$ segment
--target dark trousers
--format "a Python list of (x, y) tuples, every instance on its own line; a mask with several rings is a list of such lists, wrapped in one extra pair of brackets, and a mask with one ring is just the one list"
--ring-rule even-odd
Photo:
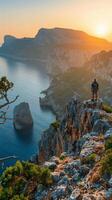
[(94, 91), (93, 89), (92, 94), (92, 100), (97, 100), (98, 98), (98, 91)]

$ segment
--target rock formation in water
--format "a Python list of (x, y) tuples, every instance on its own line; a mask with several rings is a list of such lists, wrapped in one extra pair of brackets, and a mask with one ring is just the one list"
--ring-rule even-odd
[(13, 116), (14, 114), (13, 120), (14, 126), (17, 131), (22, 131), (31, 129), (33, 125), (33, 121), (29, 105), (28, 103), (23, 102), (21, 103), (14, 108), (14, 111)]

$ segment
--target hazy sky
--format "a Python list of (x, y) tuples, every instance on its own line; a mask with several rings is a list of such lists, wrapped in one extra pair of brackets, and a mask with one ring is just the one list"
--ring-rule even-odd
[(37, 32), (39, 28), (44, 27), (46, 28), (61, 27), (76, 29), (82, 30), (87, 32), (90, 34), (101, 37), (104, 37), (112, 41), (112, 0), (0, 0), (0, 44), (3, 40), (3, 35), (8, 34), (14, 35), (18, 37), (30, 37), (34, 36)]

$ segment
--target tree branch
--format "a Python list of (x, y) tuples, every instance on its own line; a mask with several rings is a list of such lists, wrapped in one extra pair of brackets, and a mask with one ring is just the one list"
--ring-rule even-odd
[(7, 111), (0, 111), (0, 124), (4, 124), (6, 121), (7, 120), (13, 120), (13, 118), (10, 118), (5, 115), (7, 115)]
[(20, 96), (16, 96), (15, 99), (11, 100), (13, 101), (8, 101), (5, 103), (1, 105), (0, 104), (0, 109), (5, 107), (10, 104), (14, 103), (18, 98)]

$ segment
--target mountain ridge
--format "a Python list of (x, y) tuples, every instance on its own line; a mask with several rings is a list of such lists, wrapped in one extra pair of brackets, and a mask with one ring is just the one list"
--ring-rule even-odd
[(48, 73), (59, 73), (60, 71), (64, 71), (69, 68), (82, 66), (85, 62), (89, 60), (91, 56), (103, 50), (108, 50), (112, 49), (112, 44), (106, 40), (91, 36), (82, 31), (67, 29), (56, 28), (52, 29), (47, 29), (41, 28), (34, 38), (27, 38), (17, 39), (16, 37), (8, 35), (4, 37), (4, 42), (1, 48), (0, 49), (0, 55), (3, 56), (20, 60), (21, 61), (36, 61), (43, 62), (44, 60), (44, 67), (47, 69)]

